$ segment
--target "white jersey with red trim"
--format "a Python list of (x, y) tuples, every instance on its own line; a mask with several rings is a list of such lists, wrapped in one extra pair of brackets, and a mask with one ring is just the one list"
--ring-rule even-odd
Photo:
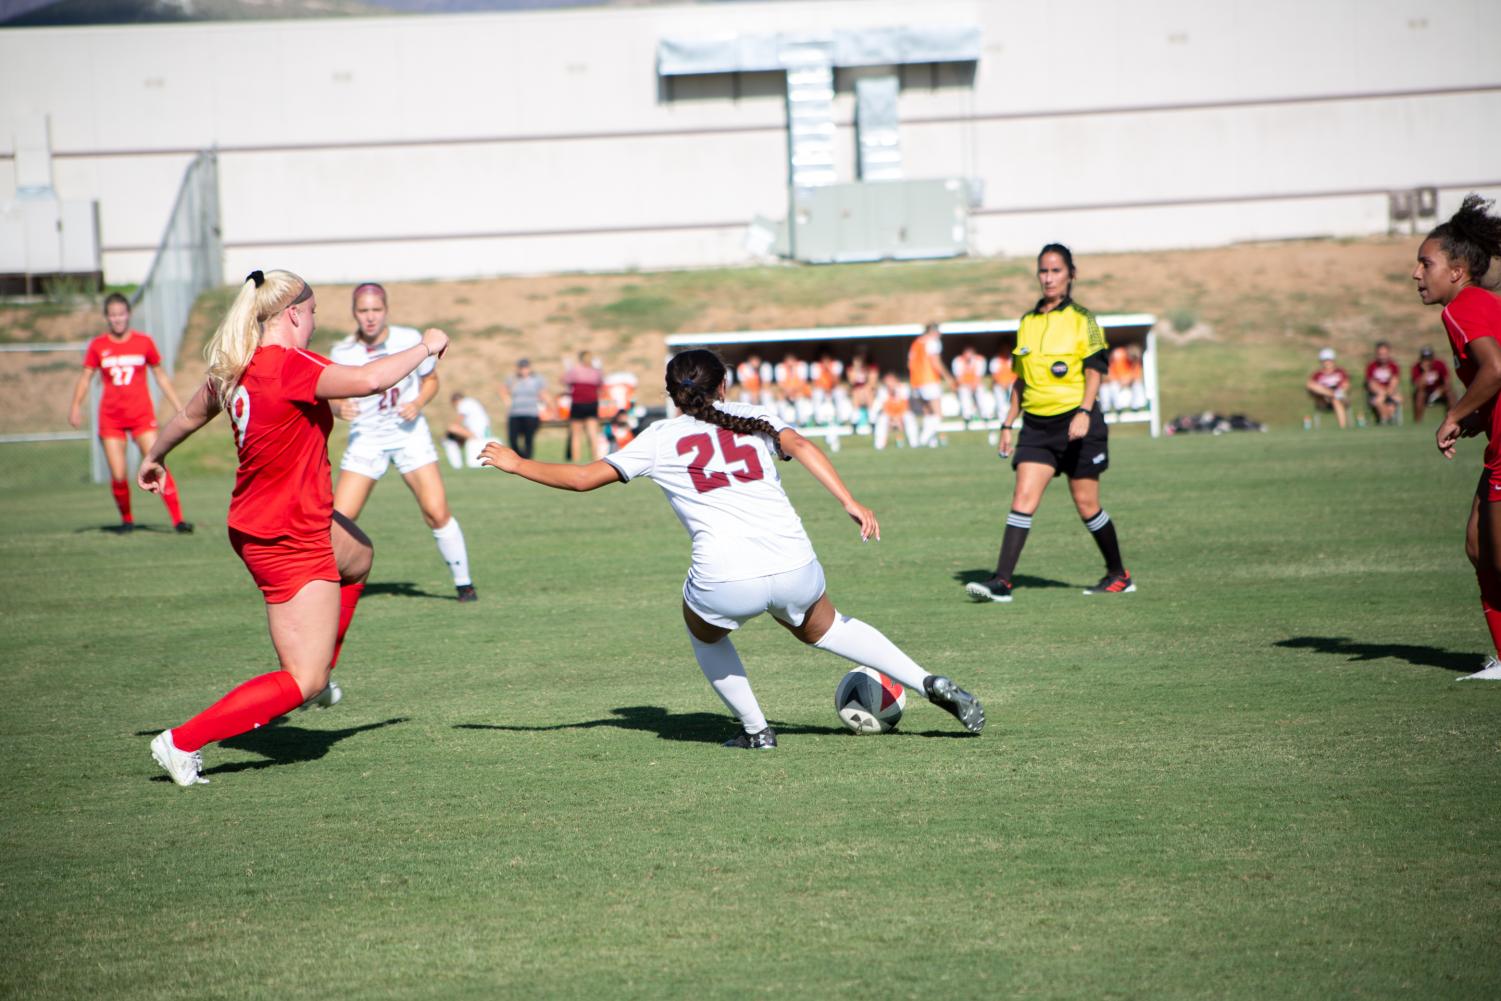
[[(686, 415), (652, 424), (628, 445), (604, 458), (628, 481), (644, 475), (661, 487), (692, 540), (691, 579), (707, 582), (741, 580), (787, 572), (816, 560), (812, 545), (780, 482), (775, 452), (766, 436), (738, 434)], [(791, 426), (761, 406), (724, 402), (717, 405), (731, 415), (766, 418), (779, 433)]]
[[(422, 378), (434, 371), (436, 359), (430, 357), (394, 386), (383, 393), (355, 398), (360, 413), (350, 423), (350, 438), (382, 448), (400, 448), (417, 432), (430, 436), (425, 419), (421, 414), (413, 421), (402, 421), (399, 416), (399, 407), (418, 398)], [(376, 360), (422, 344), (421, 334), (415, 328), (389, 325), (386, 337), (379, 345), (368, 347), (355, 335), (334, 344), (329, 356), (335, 364), (350, 366), (362, 366)]]

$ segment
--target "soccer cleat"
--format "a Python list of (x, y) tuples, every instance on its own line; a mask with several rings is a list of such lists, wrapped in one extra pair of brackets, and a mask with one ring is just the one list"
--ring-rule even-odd
[(129, 534), (133, 532), (135, 528), (135, 524), (132, 522), (121, 522), (115, 530), (119, 534)]
[(184, 521), (180, 521), (174, 524), (174, 531), (179, 534), (192, 534), (195, 528), (191, 522)]
[(340, 702), (342, 698), (342, 690), (336, 681), (331, 678), (324, 689), (304, 702), (298, 709), (305, 710), (312, 708), (329, 708)]
[(150, 746), (153, 757), (159, 765), (165, 769), (171, 778), (177, 785), (185, 787), (197, 784), (208, 784), (210, 780), (201, 776), (202, 761), (200, 752), (187, 752), (179, 750), (172, 741), (171, 730), (166, 730), (153, 739)]
[(775, 749), (777, 745), (776, 733), (770, 725), (754, 734), (747, 734), (743, 732), (721, 745), (727, 748), (756, 750), (761, 749)]
[(981, 582), (972, 582), (965, 585), (965, 591), (974, 602), (1010, 602), (1012, 598), (1012, 586), (1010, 582), (1002, 580), (997, 576)]
[(477, 592), (472, 584), (460, 585), (456, 587), (457, 599), (458, 603), (471, 603), (477, 601)]
[(1487, 658), (1480, 671), (1457, 678), (1456, 681), (1473, 680), (1494, 680), (1501, 681), (1501, 661), (1493, 656)]
[(929, 675), (924, 681), (925, 694), (930, 702), (944, 709), (953, 715), (972, 733), (979, 734), (983, 729), (985, 722), (984, 710), (979, 700), (946, 677), (934, 675)]
[(1082, 593), (1086, 595), (1130, 593), (1136, 590), (1134, 581), (1128, 571), (1122, 570), (1119, 574), (1108, 573), (1093, 587), (1084, 589)]

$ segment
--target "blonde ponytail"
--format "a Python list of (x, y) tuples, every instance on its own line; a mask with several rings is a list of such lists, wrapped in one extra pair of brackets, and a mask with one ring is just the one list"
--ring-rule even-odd
[(281, 310), (306, 299), (312, 292), (299, 276), (287, 271), (276, 270), (266, 273), (252, 272), (240, 288), (227, 313), (204, 351), (208, 366), (208, 381), (217, 399), (225, 406), (260, 343), (265, 322)]

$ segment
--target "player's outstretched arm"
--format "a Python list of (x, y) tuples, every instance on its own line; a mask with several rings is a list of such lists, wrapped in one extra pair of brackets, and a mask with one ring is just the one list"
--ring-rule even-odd
[(497, 442), (489, 442), (481, 452), (480, 465), (495, 468), (553, 488), (580, 492), (589, 491), (621, 480), (616, 468), (607, 462), (600, 460), (581, 466), (571, 464), (549, 463), (522, 458), (512, 449)]
[(429, 357), (442, 355), (448, 345), (448, 336), (441, 330), (431, 328), (424, 332), (420, 344), (361, 366), (329, 365), (320, 374), (314, 393), (321, 400), (368, 396), (385, 391), (398, 383)]
[(853, 520), (860, 526), (862, 542), (874, 537), (879, 542), (880, 532), (878, 521), (873, 511), (856, 501), (839, 476), (832, 463), (819, 448), (793, 429), (787, 428), (780, 433), (778, 440), (783, 452), (803, 465), (840, 503)]
[(137, 482), (141, 489), (160, 494), (165, 474), (164, 458), (171, 450), (217, 415), (221, 408), (208, 383), (204, 383), (183, 408), (162, 428), (156, 440), (143, 458), (138, 469)]

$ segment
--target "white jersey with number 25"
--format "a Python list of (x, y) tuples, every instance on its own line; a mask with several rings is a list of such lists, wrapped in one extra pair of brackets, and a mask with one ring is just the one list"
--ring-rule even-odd
[[(735, 433), (686, 415), (653, 424), (624, 448), (604, 458), (628, 481), (641, 475), (651, 479), (663, 490), (692, 540), (691, 578), (707, 582), (742, 580), (786, 572), (806, 565), (816, 558), (812, 545), (780, 482), (775, 453), (765, 435)], [(765, 418), (780, 432), (790, 426), (763, 407), (738, 403), (719, 403), (720, 408), (733, 415)]]

